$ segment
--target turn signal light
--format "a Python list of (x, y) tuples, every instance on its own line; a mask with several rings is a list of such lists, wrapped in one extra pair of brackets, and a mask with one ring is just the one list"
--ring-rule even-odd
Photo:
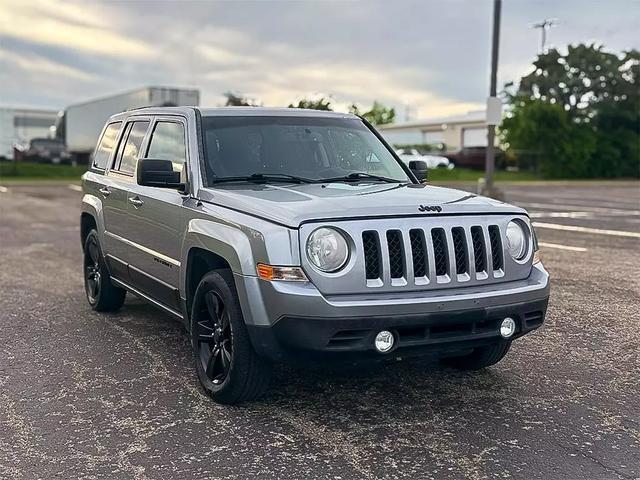
[(283, 266), (274, 266), (261, 263), (258, 263), (256, 269), (258, 277), (264, 280), (273, 281), (273, 280), (286, 281), (309, 281), (301, 267)]

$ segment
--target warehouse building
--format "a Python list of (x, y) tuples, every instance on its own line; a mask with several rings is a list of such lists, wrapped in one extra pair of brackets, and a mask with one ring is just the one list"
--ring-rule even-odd
[(50, 137), (50, 128), (55, 124), (57, 116), (57, 110), (52, 110), (9, 108), (0, 108), (0, 158), (13, 159), (14, 146), (26, 146), (32, 138)]
[(459, 150), (464, 147), (487, 146), (487, 133), (486, 114), (484, 110), (469, 112), (463, 115), (417, 120), (377, 126), (382, 134), (391, 145), (421, 144), (444, 144), (449, 151)]

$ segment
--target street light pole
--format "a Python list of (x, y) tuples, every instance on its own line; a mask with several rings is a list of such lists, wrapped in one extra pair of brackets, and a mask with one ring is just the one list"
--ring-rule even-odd
[(500, 22), (501, 14), (501, 0), (494, 0), (493, 24), (492, 47), (491, 64), (490, 93), (487, 105), (487, 119), (488, 127), (487, 137), (488, 143), (486, 151), (485, 178), (484, 193), (491, 196), (496, 196), (496, 191), (494, 187), (495, 153), (495, 133), (496, 119), (490, 119), (490, 106), (498, 103), (497, 96), (497, 76), (499, 45)]

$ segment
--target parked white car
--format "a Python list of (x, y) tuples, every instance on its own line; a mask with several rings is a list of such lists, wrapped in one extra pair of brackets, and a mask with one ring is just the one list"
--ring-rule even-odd
[(397, 149), (396, 152), (402, 161), (408, 165), (410, 161), (420, 160), (426, 162), (429, 169), (441, 168), (454, 169), (454, 164), (448, 158), (438, 155), (423, 155), (416, 149)]

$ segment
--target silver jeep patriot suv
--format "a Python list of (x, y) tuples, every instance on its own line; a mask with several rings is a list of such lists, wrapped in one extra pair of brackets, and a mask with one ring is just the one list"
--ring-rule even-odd
[(406, 166), (369, 123), (354, 115), (293, 109), (169, 107), (139, 109), (112, 116), (104, 127), (89, 171), (84, 175), (81, 223), (86, 295), (94, 311), (112, 311), (122, 307), (127, 290), (183, 321), (189, 332), (197, 374), (206, 392), (220, 403), (234, 403), (255, 398), (267, 389), (273, 362), (310, 360), (352, 362), (430, 354), (459, 369), (481, 369), (503, 359), (513, 341), (542, 325), (549, 297), (549, 278), (538, 257), (536, 238), (526, 211), (498, 201), (460, 191), (426, 185), (426, 165), (418, 160)]

